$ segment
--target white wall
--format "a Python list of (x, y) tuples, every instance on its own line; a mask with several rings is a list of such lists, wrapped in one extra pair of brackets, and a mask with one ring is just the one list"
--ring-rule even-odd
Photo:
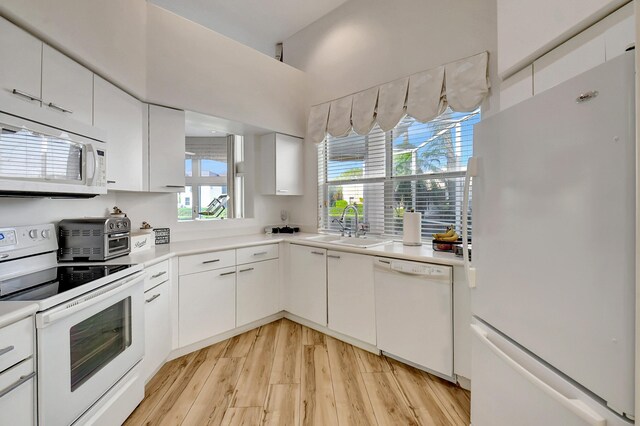
[(81, 1), (73, 0), (1, 0), (0, 5), (0, 13), (94, 71), (140, 98), (145, 98), (146, 62), (145, 53), (146, 35), (146, 0)]
[(495, 0), (459, 0), (454, 2), (430, 0), (351, 0), (283, 42), (285, 62), (308, 73), (310, 84), (309, 104), (314, 105), (449, 62), (487, 50), (491, 53), (491, 69), (495, 70), (496, 28), (496, 10)]
[[(498, 110), (498, 81), (496, 71), (497, 60), (496, 9), (495, 0), (461, 0), (453, 2), (430, 0), (351, 0), (288, 39), (284, 43), (284, 57), (286, 62), (306, 72), (309, 78), (309, 105), (321, 103), (424, 70), (484, 51), (490, 52), (490, 76), (493, 87), (490, 98), (482, 106), (485, 117)], [(305, 160), (305, 196), (297, 199), (292, 207), (292, 221), (303, 224), (307, 229), (317, 229), (317, 158), (316, 147), (307, 142)]]
[(498, 49), (500, 53), (498, 60), (498, 71), (503, 78), (508, 76), (521, 69), (542, 55), (596, 22), (630, 0), (539, 0), (535, 1), (527, 0), (497, 0), (497, 7)]
[(150, 102), (208, 114), (260, 127), (300, 136), (304, 134), (306, 124), (304, 106), (306, 90), (306, 75), (299, 70), (268, 57), (248, 47), (154, 5), (148, 3), (147, 40), (147, 95)]

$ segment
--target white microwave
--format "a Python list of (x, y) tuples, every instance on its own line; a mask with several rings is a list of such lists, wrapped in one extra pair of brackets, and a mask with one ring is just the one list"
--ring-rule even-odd
[(105, 142), (75, 133), (4, 113), (0, 113), (0, 196), (21, 197), (27, 196), (88, 198), (107, 193), (106, 172), (106, 158), (107, 154)]

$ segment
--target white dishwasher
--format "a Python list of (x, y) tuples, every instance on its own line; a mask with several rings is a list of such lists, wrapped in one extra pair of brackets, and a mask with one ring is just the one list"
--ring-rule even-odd
[(403, 261), (384, 258), (375, 258), (375, 285), (377, 345), (385, 354), (402, 361), (406, 361), (453, 382), (453, 322), (452, 267), (425, 263)]

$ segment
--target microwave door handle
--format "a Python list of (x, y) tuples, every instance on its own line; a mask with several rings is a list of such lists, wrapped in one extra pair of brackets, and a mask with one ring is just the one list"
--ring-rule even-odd
[[(88, 185), (93, 186), (96, 176), (97, 171), (99, 166), (98, 161), (98, 157), (95, 151), (95, 149), (92, 145), (88, 144), (89, 145), (85, 145), (87, 156), (87, 165), (86, 169), (87, 175), (86, 181)], [(89, 157), (91, 157), (92, 161), (89, 161)]]

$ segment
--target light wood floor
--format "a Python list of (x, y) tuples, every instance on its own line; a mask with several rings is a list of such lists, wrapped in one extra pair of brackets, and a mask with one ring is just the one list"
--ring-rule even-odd
[(256, 425), (260, 424), (279, 425), (469, 425), (470, 393), (436, 377), (385, 357), (380, 357), (290, 321), (282, 319), (166, 363), (147, 385), (145, 398), (124, 425)]

